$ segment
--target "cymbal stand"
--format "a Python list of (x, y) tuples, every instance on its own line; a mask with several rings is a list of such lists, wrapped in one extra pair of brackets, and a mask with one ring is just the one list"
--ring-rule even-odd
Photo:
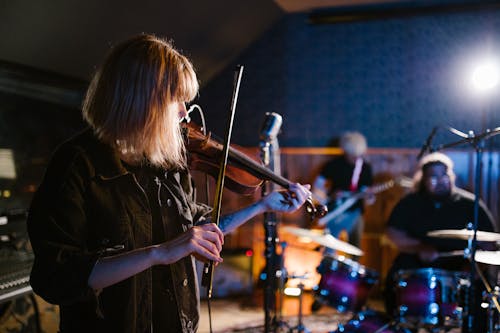
[(303, 274), (305, 275), (299, 276), (290, 276), (291, 279), (300, 279), (300, 283), (296, 286), (300, 289), (299, 298), (298, 320), (298, 321), (297, 325), (289, 329), (289, 333), (297, 332), (298, 333), (310, 333), (310, 332), (304, 325), (302, 320), (303, 314), (302, 310), (303, 302), (303, 295), (304, 285), (302, 282), (302, 280), (308, 279), (308, 273)]

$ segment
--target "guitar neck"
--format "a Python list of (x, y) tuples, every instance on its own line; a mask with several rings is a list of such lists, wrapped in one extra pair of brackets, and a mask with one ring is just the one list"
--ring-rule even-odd
[(376, 194), (384, 191), (394, 186), (395, 182), (395, 181), (391, 179), (391, 180), (378, 184), (366, 188), (362, 191), (359, 191), (355, 192), (345, 191), (337, 192), (337, 196), (340, 192), (340, 198), (341, 200), (345, 200), (349, 198), (354, 198), (361, 199), (367, 195), (370, 194)]
[(395, 185), (395, 181), (391, 179), (391, 180), (375, 185), (371, 187), (369, 192), (373, 193), (374, 194), (382, 192), (394, 186)]

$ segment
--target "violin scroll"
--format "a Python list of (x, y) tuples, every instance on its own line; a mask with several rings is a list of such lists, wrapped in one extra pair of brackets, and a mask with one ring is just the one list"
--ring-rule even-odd
[(307, 213), (309, 214), (312, 220), (318, 218), (324, 217), (328, 212), (328, 206), (317, 203), (316, 205), (313, 201), (312, 197), (308, 197), (305, 204)]

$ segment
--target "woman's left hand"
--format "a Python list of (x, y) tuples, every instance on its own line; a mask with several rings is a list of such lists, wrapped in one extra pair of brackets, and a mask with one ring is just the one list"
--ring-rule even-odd
[(265, 206), (267, 211), (293, 212), (299, 209), (303, 205), (307, 198), (311, 196), (310, 188), (312, 187), (308, 184), (304, 185), (297, 183), (291, 183), (288, 190), (283, 190), (275, 191), (271, 193), (262, 199), (262, 202)]

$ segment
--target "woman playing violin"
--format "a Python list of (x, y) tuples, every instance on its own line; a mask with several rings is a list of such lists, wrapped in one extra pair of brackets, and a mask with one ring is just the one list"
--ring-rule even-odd
[(138, 35), (114, 47), (90, 84), (83, 106), (83, 115), (90, 127), (61, 145), (52, 157), (43, 180), (32, 201), (28, 220), (29, 236), (36, 256), (30, 279), (33, 290), (47, 301), (60, 306), (60, 332), (196, 332), (199, 318), (199, 296), (193, 259), (222, 263), (220, 253), (224, 240), (224, 235), (258, 214), (268, 211), (292, 212), (298, 209), (310, 194), (308, 185), (290, 184), (288, 191), (274, 192), (246, 208), (221, 218), (219, 227), (209, 221), (210, 207), (196, 201), (192, 180), (187, 169), (186, 152), (179, 122), (187, 114), (185, 104), (197, 96), (198, 84), (192, 64), (166, 41), (150, 35)]

